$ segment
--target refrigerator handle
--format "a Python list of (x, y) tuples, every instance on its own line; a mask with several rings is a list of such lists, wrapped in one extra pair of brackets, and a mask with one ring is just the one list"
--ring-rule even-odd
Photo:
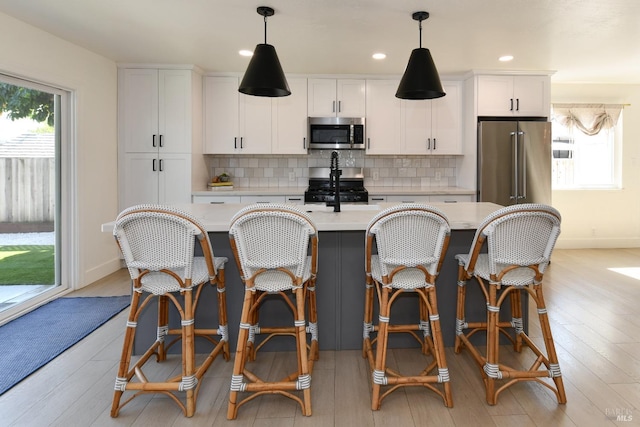
[(519, 160), (521, 173), (518, 182), (520, 185), (518, 191), (518, 199), (526, 199), (527, 196), (526, 191), (527, 186), (526, 179), (527, 174), (526, 171), (526, 163), (527, 165), (526, 156), (526, 148), (524, 142), (524, 132), (519, 130), (517, 139), (520, 146), (518, 150), (520, 155), (518, 160)]
[(509, 199), (517, 203), (518, 189), (518, 179), (519, 175), (518, 160), (518, 141), (517, 132), (510, 132), (512, 147), (512, 170), (513, 172), (511, 193)]

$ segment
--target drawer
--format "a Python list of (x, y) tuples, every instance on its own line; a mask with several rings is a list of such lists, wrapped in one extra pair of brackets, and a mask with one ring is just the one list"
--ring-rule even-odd
[(193, 203), (213, 204), (236, 203), (242, 202), (240, 196), (209, 196), (195, 196), (195, 195), (191, 197)]

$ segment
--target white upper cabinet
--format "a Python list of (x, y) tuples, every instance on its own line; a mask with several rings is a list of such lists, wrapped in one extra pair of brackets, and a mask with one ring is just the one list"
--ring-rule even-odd
[(366, 150), (367, 154), (398, 154), (400, 145), (402, 124), (401, 121), (401, 100), (395, 97), (395, 93), (399, 84), (399, 80), (366, 80)]
[(308, 79), (308, 116), (313, 117), (365, 117), (366, 108), (365, 101), (365, 80), (357, 79)]
[(461, 82), (442, 82), (447, 96), (431, 100), (400, 100), (394, 96), (399, 82), (395, 80), (367, 80), (367, 154), (406, 154), (410, 155), (429, 154), (455, 155), (461, 153), (462, 136), (461, 129), (462, 123)]
[(516, 76), (496, 75), (479, 75), (478, 79), (477, 104), (478, 109), (477, 116), (517, 116), (548, 117), (550, 112), (550, 77), (546, 75), (520, 75)]
[(119, 72), (120, 91), (119, 96), (119, 125), (122, 147), (128, 152), (148, 152), (191, 153), (192, 136), (192, 70), (122, 69)]
[(205, 129), (204, 144), (204, 154), (266, 154), (271, 153), (272, 121), (272, 98), (245, 95), (238, 92), (239, 82), (238, 77), (229, 77), (207, 76), (204, 82), (204, 125)]
[(288, 83), (292, 93), (290, 96), (274, 98), (273, 111), (273, 125), (272, 150), (272, 154), (307, 154), (307, 78), (287, 78)]

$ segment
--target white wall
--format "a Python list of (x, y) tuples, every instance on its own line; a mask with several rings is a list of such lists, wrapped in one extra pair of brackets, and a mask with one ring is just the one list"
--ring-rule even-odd
[(562, 233), (556, 247), (563, 248), (615, 248), (640, 246), (640, 85), (555, 84), (551, 85), (551, 101), (558, 103), (571, 102), (632, 104), (624, 108), (623, 116), (622, 181), (622, 190), (553, 190), (552, 203), (563, 214)]
[(3, 41), (0, 45), (0, 72), (70, 90), (75, 94), (75, 136), (78, 171), (77, 196), (77, 223), (79, 262), (77, 268), (77, 287), (82, 287), (119, 268), (117, 249), (111, 235), (100, 231), (100, 224), (113, 220), (117, 214), (117, 70), (114, 62), (6, 15), (0, 13), (0, 37)]

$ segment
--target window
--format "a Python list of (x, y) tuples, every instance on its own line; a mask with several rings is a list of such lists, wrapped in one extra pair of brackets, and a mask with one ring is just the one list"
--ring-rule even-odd
[(622, 141), (622, 105), (584, 104), (554, 104), (552, 112), (552, 184), (554, 189), (580, 189), (617, 188), (621, 186), (620, 178), (621, 174), (619, 157)]

